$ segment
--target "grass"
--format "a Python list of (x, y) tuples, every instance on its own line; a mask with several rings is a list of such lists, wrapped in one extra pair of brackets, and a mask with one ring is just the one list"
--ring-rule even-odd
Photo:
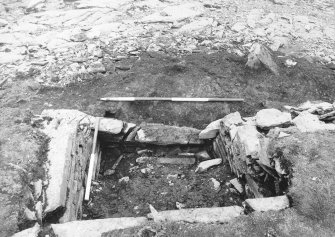
[(292, 183), (289, 192), (293, 200), (293, 207), (302, 215), (320, 224), (325, 228), (329, 228), (335, 231), (333, 224), (335, 221), (335, 193), (335, 163), (333, 151), (335, 147), (335, 143), (334, 132), (320, 132), (318, 133), (296, 133), (289, 137), (279, 140), (276, 144), (276, 149), (283, 150), (283, 156), (292, 163), (293, 172)]

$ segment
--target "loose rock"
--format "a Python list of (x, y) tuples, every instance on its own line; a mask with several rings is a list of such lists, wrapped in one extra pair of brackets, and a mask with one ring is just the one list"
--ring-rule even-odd
[(264, 198), (248, 199), (245, 200), (245, 204), (250, 207), (255, 211), (259, 211), (261, 212), (273, 210), (273, 211), (277, 211), (288, 208), (289, 206), (289, 200), (287, 196), (285, 194), (284, 196), (280, 196)]
[(291, 121), (291, 116), (289, 113), (278, 111), (280, 110), (274, 109), (264, 109), (257, 112), (256, 117), (256, 125), (259, 127), (263, 129), (268, 129), (274, 127), (281, 126), (290, 125)]
[(199, 172), (200, 173), (205, 171), (211, 167), (214, 166), (218, 165), (222, 163), (222, 159), (220, 158), (216, 158), (218, 159), (213, 159), (201, 162), (196, 169), (195, 172)]

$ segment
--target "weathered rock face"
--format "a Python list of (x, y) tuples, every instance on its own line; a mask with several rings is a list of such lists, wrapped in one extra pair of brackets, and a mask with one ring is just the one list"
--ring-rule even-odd
[(165, 125), (148, 124), (148, 125), (142, 127), (137, 133), (135, 140), (139, 142), (154, 144), (160, 145), (183, 144), (202, 144), (201, 140), (197, 137), (199, 136), (200, 130), (194, 128), (184, 127), (169, 126)]
[(101, 219), (81, 221), (76, 221), (60, 224), (56, 224), (50, 225), (56, 236), (67, 237), (101, 237), (102, 233), (118, 229), (124, 229), (138, 226), (143, 225), (147, 223), (147, 218), (143, 217), (139, 217), (135, 218), (131, 217), (125, 217), (121, 218), (115, 218)]
[(256, 115), (256, 125), (261, 128), (264, 129), (268, 129), (273, 127), (284, 126), (290, 125), (291, 121), (291, 116), (289, 113), (278, 111), (280, 110), (274, 109), (264, 109), (259, 111)]

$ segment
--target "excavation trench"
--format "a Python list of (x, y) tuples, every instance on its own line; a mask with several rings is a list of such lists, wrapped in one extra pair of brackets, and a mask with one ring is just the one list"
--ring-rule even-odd
[[(116, 217), (130, 217), (145, 216), (150, 213), (149, 204), (150, 204), (160, 211), (173, 210), (184, 208), (219, 207), (237, 205), (241, 206), (244, 196), (225, 184), (234, 178), (234, 174), (230, 171), (229, 164), (220, 165), (202, 173), (195, 173), (197, 164), (207, 158), (201, 157), (201, 152), (207, 152), (213, 156), (210, 144), (192, 145), (156, 145), (133, 142), (111, 142), (112, 138), (102, 134), (99, 137), (101, 152), (101, 158), (100, 169), (98, 177), (93, 183), (90, 202), (84, 203), (83, 210), (83, 219), (107, 218)], [(213, 179), (222, 184), (220, 187), (214, 187)]]

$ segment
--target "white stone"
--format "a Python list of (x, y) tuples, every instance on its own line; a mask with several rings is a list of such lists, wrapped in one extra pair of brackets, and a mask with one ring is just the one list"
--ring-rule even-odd
[(41, 201), (38, 201), (35, 205), (35, 210), (36, 216), (38, 221), (42, 221), (43, 213), (43, 205)]
[(11, 236), (14, 237), (38, 237), (38, 234), (40, 230), (40, 227), (38, 223), (36, 223), (33, 228), (26, 229)]
[(124, 217), (120, 218), (113, 218), (101, 219), (89, 220), (77, 221), (69, 222), (61, 224), (52, 224), (51, 227), (54, 232), (56, 236), (65, 237), (101, 237), (102, 233), (111, 231), (119, 229), (124, 229), (138, 226), (143, 225), (147, 223), (147, 218), (143, 217)]
[(245, 200), (245, 203), (255, 211), (263, 212), (268, 211), (277, 211), (285, 209), (289, 207), (289, 200), (287, 196), (285, 194), (284, 196), (280, 196), (264, 198), (248, 199)]
[(32, 221), (37, 220), (35, 212), (30, 210), (30, 209), (26, 207), (24, 211), (24, 215), (26, 219)]
[(195, 171), (195, 172), (199, 172), (200, 173), (205, 171), (209, 169), (210, 167), (218, 165), (222, 163), (222, 158), (215, 158), (217, 159), (213, 159), (201, 162), (199, 164)]
[(211, 122), (205, 129), (201, 131), (199, 135), (199, 139), (208, 139), (215, 138), (217, 135), (220, 129), (220, 123), (223, 122), (226, 127), (230, 127), (233, 125), (238, 125), (243, 123), (243, 121), (239, 112), (235, 112), (225, 116), (224, 118)]
[(239, 193), (243, 193), (244, 191), (244, 190), (243, 186), (237, 178), (235, 178), (229, 181)]
[(214, 178), (210, 178), (211, 182), (212, 182), (213, 188), (216, 192), (220, 191), (220, 182), (218, 181)]
[(175, 222), (182, 221), (190, 223), (224, 223), (228, 222), (237, 217), (243, 215), (243, 208), (238, 206), (219, 207), (209, 208), (203, 208), (185, 209), (164, 211), (158, 212), (150, 205), (151, 213), (147, 215), (149, 218), (153, 218), (155, 222)]
[(128, 183), (130, 179), (129, 176), (126, 176), (119, 179), (120, 184), (122, 182)]
[(256, 115), (256, 125), (261, 128), (265, 128), (266, 129), (278, 126), (289, 125), (291, 122), (291, 117), (290, 113), (282, 112), (276, 109), (265, 109), (258, 111)]
[(42, 181), (40, 178), (39, 180), (33, 183), (33, 194), (36, 201), (40, 196), (42, 192)]
[(335, 130), (335, 124), (326, 124), (318, 119), (318, 116), (312, 114), (307, 111), (303, 111), (294, 119), (293, 120), (294, 125), (302, 132), (314, 132), (322, 130)]

